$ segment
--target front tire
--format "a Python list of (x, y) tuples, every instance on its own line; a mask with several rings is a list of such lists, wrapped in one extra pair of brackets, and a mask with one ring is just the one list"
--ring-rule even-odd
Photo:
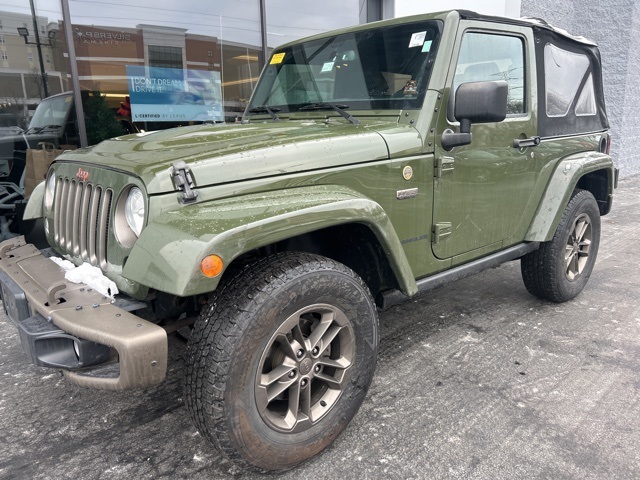
[(582, 291), (592, 272), (598, 251), (600, 238), (600, 214), (596, 200), (590, 192), (585, 190), (575, 190), (565, 210), (552, 240), (542, 243), (539, 249), (521, 258), (521, 270), (524, 283), (530, 293), (542, 299), (560, 303), (573, 299)]
[(187, 352), (186, 403), (199, 431), (227, 456), (245, 467), (266, 471), (286, 470), (314, 456), (330, 444), (349, 423), (364, 399), (374, 373), (378, 342), (378, 319), (375, 304), (367, 287), (355, 273), (343, 265), (321, 256), (299, 253), (286, 253), (263, 259), (246, 269), (214, 294), (196, 322)]

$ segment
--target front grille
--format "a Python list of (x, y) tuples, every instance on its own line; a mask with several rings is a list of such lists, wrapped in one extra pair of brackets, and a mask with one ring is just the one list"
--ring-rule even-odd
[(54, 240), (57, 245), (69, 253), (105, 270), (107, 269), (107, 241), (109, 229), (110, 210), (112, 206), (113, 190), (97, 185), (68, 178), (58, 177), (56, 183), (53, 212), (54, 216)]

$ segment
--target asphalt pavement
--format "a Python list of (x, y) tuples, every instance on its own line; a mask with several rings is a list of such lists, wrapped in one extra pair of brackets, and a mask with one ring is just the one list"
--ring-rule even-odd
[(194, 429), (183, 402), (182, 378), (184, 343), (174, 338), (170, 342), (171, 361), (167, 381), (152, 389), (114, 393), (86, 389), (67, 384), (57, 372), (27, 364), (15, 327), (2, 316), (0, 320), (0, 479), (226, 479), (230, 478), (339, 479), (640, 479), (640, 286), (638, 246), (640, 235), (640, 175), (620, 181), (612, 213), (602, 219), (602, 241), (594, 273), (582, 294), (570, 303), (554, 304), (540, 301), (526, 293), (517, 261), (422, 295), (381, 313), (381, 340), (378, 367), (368, 396), (352, 423), (331, 447), (301, 467), (281, 475), (264, 476), (247, 474), (219, 455)]

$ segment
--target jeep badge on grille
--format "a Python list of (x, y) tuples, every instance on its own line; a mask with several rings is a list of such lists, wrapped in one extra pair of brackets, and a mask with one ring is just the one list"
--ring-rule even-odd
[(87, 171), (85, 171), (80, 167), (75, 175), (78, 179), (84, 182), (85, 182), (88, 180), (89, 176), (89, 172)]

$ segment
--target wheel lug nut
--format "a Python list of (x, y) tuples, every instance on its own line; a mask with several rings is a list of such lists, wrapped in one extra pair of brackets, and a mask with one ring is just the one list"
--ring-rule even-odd
[(313, 355), (317, 355), (319, 353), (319, 349), (317, 346), (313, 348), (312, 353)]
[(300, 383), (301, 387), (303, 387), (303, 388), (307, 386), (308, 381), (305, 377), (304, 379), (302, 379)]
[(316, 365), (314, 368), (314, 372), (316, 373), (320, 372), (321, 368), (319, 365)]
[(301, 349), (299, 349), (296, 353), (297, 358), (301, 358), (304, 354), (304, 351)]
[(296, 374), (296, 370), (291, 370), (293, 371), (290, 371), (288, 375), (291, 379), (295, 378)]

